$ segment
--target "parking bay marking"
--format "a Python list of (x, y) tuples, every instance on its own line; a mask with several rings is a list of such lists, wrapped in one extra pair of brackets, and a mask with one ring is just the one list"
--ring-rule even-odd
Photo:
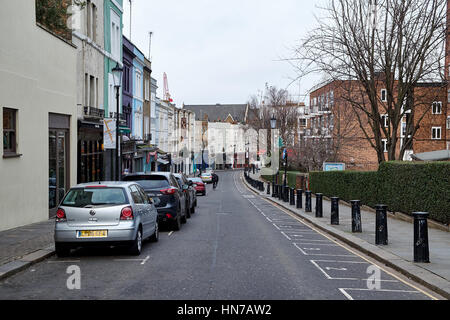
[[(345, 264), (369, 264), (368, 262), (362, 261), (344, 261), (324, 260), (310, 260), (311, 263), (315, 266), (325, 275), (327, 279), (332, 280), (344, 280), (359, 281), (357, 280), (363, 281), (367, 281), (370, 279), (350, 278), (332, 277), (332, 276), (328, 274), (325, 270), (330, 271), (349, 271), (348, 268), (342, 267), (323, 267), (325, 268), (320, 267), (319, 263), (322, 262), (330, 263)], [(377, 281), (384, 282), (397, 283), (400, 281), (396, 280), (385, 280), (381, 279)]]
[(339, 289), (344, 296), (349, 300), (354, 300), (354, 298), (346, 291), (360, 291), (379, 292), (385, 292), (404, 293), (413, 293), (418, 294), (422, 293), (420, 291), (404, 290), (393, 290), (383, 289), (375, 290), (359, 288), (339, 288)]
[[(350, 252), (355, 255), (339, 255), (346, 257), (358, 257), (364, 260), (369, 262), (369, 260), (349, 247), (342, 244), (333, 239), (328, 235), (307, 223), (300, 220), (300, 218), (287, 210), (280, 205), (269, 200), (261, 197), (261, 199), (265, 201), (269, 204), (283, 212), (294, 219), (298, 221), (302, 224), (309, 227), (316, 232), (316, 234), (320, 235), (329, 240), (336, 243), (341, 247)], [(400, 278), (391, 272), (382, 267), (381, 265), (375, 264), (383, 271), (406, 285), (415, 289), (434, 300), (439, 300), (438, 298), (423, 290), (415, 286), (415, 285)], [(244, 183), (242, 176), (241, 177), (241, 182), (245, 187), (256, 195), (257, 193)], [(283, 230), (286, 232), (291, 232), (296, 230)], [(327, 255), (330, 256), (340, 256), (338, 255)], [(301, 235), (297, 235), (295, 236), (302, 237)], [(306, 252), (302, 254), (308, 255)], [(374, 222), (369, 224), (374, 225)], [(318, 255), (317, 253), (313, 255)], [(280, 229), (276, 226), (280, 231)]]
[[(307, 252), (297, 245), (297, 243), (294, 243), (294, 246), (301, 252), (305, 255), (308, 256), (312, 255), (317, 256), (321, 256), (338, 257), (358, 257), (355, 255), (346, 255), (328, 254), (323, 254), (315, 253), (311, 254), (307, 253)], [(317, 249), (319, 249), (315, 251), (320, 251), (320, 248), (315, 248)]]

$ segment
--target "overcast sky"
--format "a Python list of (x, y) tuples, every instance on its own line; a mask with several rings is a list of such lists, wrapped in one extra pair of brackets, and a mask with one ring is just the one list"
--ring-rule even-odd
[[(151, 49), (153, 76), (158, 82), (158, 97), (163, 97), (163, 73), (167, 72), (170, 92), (177, 105), (188, 104), (246, 103), (251, 95), (263, 90), (266, 82), (285, 89), (296, 75), (294, 70), (288, 63), (276, 60), (292, 56), (292, 49), (315, 25), (314, 14), (318, 14), (317, 1), (289, 0), (133, 0), (131, 41), (147, 56), (149, 51), (149, 30), (154, 33)], [(288, 88), (291, 94), (296, 95), (303, 94), (315, 84), (305, 78), (300, 85), (297, 81)], [(130, 38), (130, 7), (129, 0), (124, 0), (124, 35)]]

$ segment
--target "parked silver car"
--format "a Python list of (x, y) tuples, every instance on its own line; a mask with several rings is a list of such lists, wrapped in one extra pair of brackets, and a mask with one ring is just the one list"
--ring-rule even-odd
[(72, 248), (90, 245), (106, 245), (110, 246), (123, 245), (129, 246), (131, 253), (139, 256), (141, 252), (143, 240), (147, 238), (154, 242), (158, 241), (159, 231), (157, 211), (152, 199), (147, 196), (141, 186), (133, 182), (106, 182), (100, 183), (81, 184), (70, 189), (59, 206), (56, 219), (54, 237), (57, 256), (67, 256)]

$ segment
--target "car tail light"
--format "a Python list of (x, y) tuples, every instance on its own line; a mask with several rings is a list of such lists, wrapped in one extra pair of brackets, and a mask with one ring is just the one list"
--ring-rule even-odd
[(161, 193), (165, 195), (169, 195), (176, 194), (174, 193), (178, 190), (175, 188), (170, 188), (166, 189), (160, 190)]
[(66, 214), (64, 210), (64, 209), (59, 208), (57, 211), (56, 216), (56, 221), (59, 222), (65, 222), (66, 220)]
[(134, 220), (133, 211), (131, 207), (126, 207), (122, 209), (121, 213), (120, 220), (126, 220), (124, 221), (130, 220)]
[(171, 214), (167, 213), (166, 216), (167, 218), (172, 219), (173, 217)]

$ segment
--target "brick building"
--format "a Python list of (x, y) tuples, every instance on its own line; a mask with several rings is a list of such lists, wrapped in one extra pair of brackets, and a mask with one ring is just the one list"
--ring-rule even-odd
[[(364, 106), (369, 106), (367, 98), (360, 84), (356, 81), (333, 81), (313, 91), (310, 95), (310, 107), (306, 107), (300, 117), (302, 139), (303, 143), (313, 141), (317, 149), (321, 144), (331, 149), (329, 154), (333, 155), (331, 161), (344, 162), (348, 170), (376, 170), (378, 166), (378, 158), (374, 147), (376, 140), (372, 131), (366, 114), (360, 110), (356, 112), (350, 103), (348, 97)], [(450, 147), (449, 114), (446, 100), (447, 92), (446, 83), (436, 83), (418, 84), (414, 90), (411, 103), (415, 106), (413, 113), (406, 111), (398, 127), (394, 129), (384, 106), (387, 99), (387, 94), (381, 75), (378, 80), (380, 125), (387, 131), (396, 130), (396, 158), (398, 158), (402, 147), (408, 135), (416, 125), (420, 124), (414, 136), (413, 143), (405, 147), (406, 151), (403, 160), (411, 160), (410, 154), (442, 150)], [(382, 131), (381, 146), (384, 150), (386, 160), (388, 149), (388, 140)]]

